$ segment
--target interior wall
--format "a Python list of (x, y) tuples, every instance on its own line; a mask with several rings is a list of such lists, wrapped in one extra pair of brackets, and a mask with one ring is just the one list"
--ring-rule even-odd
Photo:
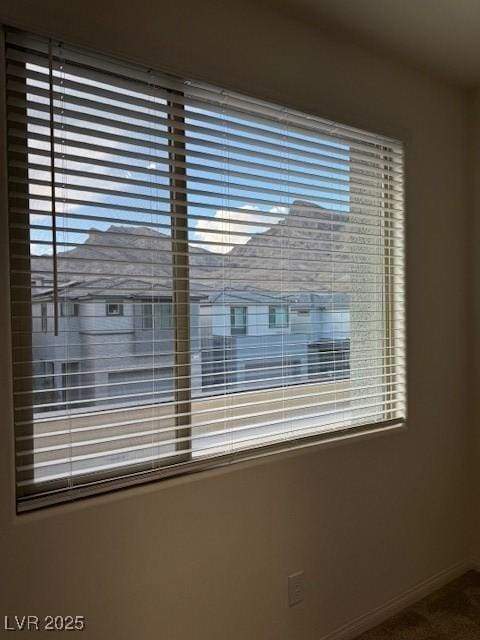
[[(166, 638), (170, 640), (262, 638), (315, 640), (409, 590), (419, 582), (460, 569), (468, 558), (467, 407), (468, 375), (467, 296), (466, 103), (462, 92), (401, 66), (376, 57), (249, 1), (183, 1), (69, 0), (3, 0), (0, 21), (98, 49), (298, 107), (318, 115), (401, 138), (406, 142), (408, 378), (409, 402), (408, 429), (400, 432), (228, 469), (155, 484), (16, 517), (14, 513), (12, 430), (9, 373), (9, 321), (7, 304), (0, 305), (1, 416), (0, 441), (0, 615), (55, 614), (86, 615), (88, 629), (81, 637), (96, 639)], [(287, 605), (287, 575), (302, 568), (306, 576), (305, 602), (290, 609)], [(6, 299), (8, 279), (6, 208), (2, 200), (0, 297)]]
[(468, 109), (469, 120), (468, 125), (468, 192), (470, 217), (469, 254), (470, 258), (469, 269), (470, 303), (470, 357), (471, 396), (469, 421), (470, 425), (470, 450), (469, 464), (471, 475), (470, 485), (471, 491), (471, 512), (473, 516), (473, 525), (471, 531), (471, 551), (472, 561), (475, 567), (480, 570), (480, 497), (480, 434), (477, 427), (480, 423), (480, 405), (478, 401), (478, 392), (480, 381), (480, 335), (477, 328), (480, 327), (480, 179), (480, 89), (476, 89), (469, 92)]

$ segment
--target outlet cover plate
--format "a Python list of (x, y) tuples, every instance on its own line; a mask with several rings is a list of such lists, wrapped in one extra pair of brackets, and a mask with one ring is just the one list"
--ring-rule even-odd
[(300, 603), (304, 600), (304, 579), (305, 575), (303, 570), (302, 570), (288, 576), (288, 603), (290, 607)]

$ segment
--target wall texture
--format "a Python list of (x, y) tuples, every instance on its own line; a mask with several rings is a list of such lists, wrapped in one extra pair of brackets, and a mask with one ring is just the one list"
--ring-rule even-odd
[[(5, 614), (83, 614), (87, 619), (86, 639), (164, 638), (168, 640), (270, 638), (277, 640), (319, 640), (337, 628), (399, 596), (418, 583), (461, 568), (468, 557), (467, 408), (467, 297), (466, 102), (461, 91), (369, 54), (248, 1), (174, 1), (49, 0), (3, 0), (0, 20), (87, 46), (289, 104), (319, 115), (405, 139), (407, 152), (407, 279), (408, 293), (409, 417), (407, 430), (370, 439), (149, 486), (18, 517), (14, 515), (12, 435), (9, 379), (9, 324), (7, 304), (0, 305), (1, 418), (0, 439), (0, 622)], [(301, 568), (306, 572), (305, 603), (289, 610), (286, 600), (286, 575)], [(7, 295), (6, 211), (2, 201), (0, 300)]]
[(471, 531), (471, 555), (474, 566), (480, 571), (480, 511), (478, 507), (480, 503), (480, 435), (476, 426), (480, 424), (480, 405), (478, 401), (478, 392), (480, 381), (480, 333), (478, 329), (480, 325), (480, 139), (480, 88), (470, 91), (468, 103), (468, 143), (467, 147), (468, 155), (468, 207), (470, 212), (468, 253), (470, 261), (468, 270), (470, 291), (469, 325), (470, 347), (470, 366), (471, 394), (469, 406), (470, 410), (469, 422), (470, 426), (469, 467), (471, 471), (470, 484), (471, 511), (473, 518), (473, 525)]

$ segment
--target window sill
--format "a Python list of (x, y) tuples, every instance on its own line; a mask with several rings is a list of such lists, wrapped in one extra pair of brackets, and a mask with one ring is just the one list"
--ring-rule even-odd
[(85, 498), (108, 499), (108, 495), (121, 490), (132, 489), (139, 490), (143, 487), (157, 483), (161, 480), (182, 481), (189, 479), (198, 479), (207, 473), (238, 469), (238, 464), (255, 464), (269, 461), (273, 462), (310, 452), (367, 440), (388, 434), (402, 432), (407, 429), (406, 419), (396, 419), (390, 421), (327, 431), (299, 438), (232, 452), (221, 456), (204, 458), (198, 457), (193, 461), (147, 471), (142, 470), (135, 474), (130, 474), (124, 478), (106, 479), (103, 483), (87, 484), (67, 491), (63, 490), (58, 492), (23, 500), (17, 504), (17, 515), (24, 517), (29, 513), (33, 516), (38, 511), (46, 514), (50, 512), (47, 508), (61, 505), (65, 507), (85, 504)]

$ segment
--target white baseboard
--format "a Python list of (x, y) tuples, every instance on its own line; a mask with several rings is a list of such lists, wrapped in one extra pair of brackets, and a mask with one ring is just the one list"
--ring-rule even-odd
[(480, 559), (457, 563), (418, 583), (402, 593), (367, 613), (360, 616), (324, 636), (319, 640), (352, 640), (362, 633), (383, 622), (387, 619), (441, 587), (470, 569), (480, 567)]

